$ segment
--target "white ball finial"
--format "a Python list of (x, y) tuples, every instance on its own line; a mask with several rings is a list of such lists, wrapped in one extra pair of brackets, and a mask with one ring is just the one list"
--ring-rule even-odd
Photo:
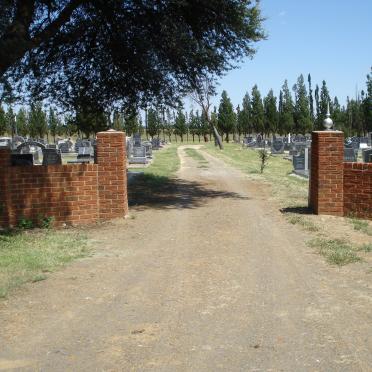
[(326, 119), (324, 119), (323, 124), (326, 129), (327, 130), (331, 130), (333, 126), (333, 121), (330, 117), (330, 113), (329, 104), (328, 102), (327, 110)]

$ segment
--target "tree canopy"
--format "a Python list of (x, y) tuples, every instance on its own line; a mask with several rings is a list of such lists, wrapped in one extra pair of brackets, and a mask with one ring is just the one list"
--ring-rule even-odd
[(206, 75), (219, 76), (234, 66), (231, 62), (255, 54), (254, 43), (265, 37), (261, 26), (262, 20), (259, 8), (256, 2), (249, 0), (149, 0), (145, 1), (123, 0), (32, 0), (23, 1), (10, 0), (2, 2), (0, 13), (0, 75), (3, 97), (10, 93), (9, 86), (13, 90), (12, 94), (30, 92), (34, 99), (48, 98), (70, 108), (75, 108), (83, 92), (86, 106), (104, 111), (113, 106), (144, 105), (156, 101), (174, 105), (175, 99), (197, 87), (201, 77)]

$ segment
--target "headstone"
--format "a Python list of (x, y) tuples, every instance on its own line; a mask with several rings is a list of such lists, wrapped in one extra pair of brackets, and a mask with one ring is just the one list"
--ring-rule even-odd
[(135, 147), (139, 146), (137, 147), (141, 146), (141, 135), (137, 133), (133, 135), (133, 146)]
[(368, 163), (372, 162), (371, 160), (372, 152), (372, 148), (368, 149), (364, 149), (362, 152), (362, 154), (363, 162)]
[(362, 137), (360, 138), (359, 147), (360, 149), (364, 149), (368, 148), (368, 137)]
[(77, 159), (90, 159), (90, 158), (93, 154), (93, 148), (91, 147), (80, 147), (79, 146), (78, 151)]
[(59, 149), (61, 153), (69, 153), (70, 149), (69, 144), (67, 142), (63, 142), (58, 145), (58, 149)]
[(284, 152), (284, 143), (282, 139), (280, 138), (275, 138), (277, 139), (273, 140), (271, 147), (271, 153), (274, 154), (283, 154)]
[(301, 153), (301, 154), (293, 156), (293, 166), (295, 170), (305, 170), (305, 153)]
[(48, 148), (43, 150), (43, 160), (42, 164), (43, 166), (54, 165), (61, 165), (62, 163), (61, 153), (58, 150), (54, 149), (50, 149)]
[(11, 154), (11, 165), (14, 166), (32, 166), (33, 164), (33, 154), (29, 153), (25, 154)]
[(347, 162), (355, 162), (357, 161), (357, 157), (358, 151), (352, 148), (344, 148), (344, 161)]
[(129, 163), (132, 164), (147, 164), (148, 160), (146, 156), (146, 147), (144, 146), (134, 146), (133, 149), (133, 153), (131, 157), (129, 159)]
[(371, 148), (372, 146), (372, 132), (368, 132), (368, 137), (367, 135), (368, 139), (368, 144)]

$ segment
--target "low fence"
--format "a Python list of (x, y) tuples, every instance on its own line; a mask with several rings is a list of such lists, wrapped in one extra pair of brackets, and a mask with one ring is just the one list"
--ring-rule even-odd
[(97, 133), (96, 164), (82, 164), (39, 166), (11, 166), (11, 154), (9, 149), (0, 149), (0, 227), (15, 227), (21, 219), (28, 219), (36, 223), (39, 219), (54, 218), (55, 225), (70, 224), (77, 225), (112, 219), (125, 216), (128, 212), (126, 172), (125, 133), (110, 131)]
[(309, 204), (315, 213), (342, 216), (354, 216), (363, 218), (372, 219), (372, 163), (344, 162), (344, 136), (343, 132), (337, 131), (314, 131), (312, 135), (311, 169), (310, 180)]

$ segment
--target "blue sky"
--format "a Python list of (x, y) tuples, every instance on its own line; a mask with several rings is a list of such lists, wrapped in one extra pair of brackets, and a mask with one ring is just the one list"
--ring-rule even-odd
[(261, 0), (262, 13), (267, 19), (263, 25), (268, 35), (268, 39), (257, 44), (258, 50), (253, 60), (246, 60), (241, 64), (239, 69), (231, 71), (221, 80), (218, 89), (219, 94), (214, 101), (218, 105), (221, 90), (226, 90), (235, 106), (241, 103), (242, 98), (246, 91), (250, 92), (253, 85), (257, 84), (262, 94), (266, 95), (271, 87), (274, 91), (275, 95), (279, 96), (279, 91), (285, 79), (288, 79), (290, 89), (302, 72), (306, 79), (309, 72), (312, 77), (313, 87), (325, 80), (332, 96), (338, 96), (341, 103), (345, 102), (347, 96), (355, 97), (356, 88), (365, 89), (366, 74), (370, 72), (372, 64), (372, 0), (356, 0), (352, 1), (342, 0), (306, 0)]

